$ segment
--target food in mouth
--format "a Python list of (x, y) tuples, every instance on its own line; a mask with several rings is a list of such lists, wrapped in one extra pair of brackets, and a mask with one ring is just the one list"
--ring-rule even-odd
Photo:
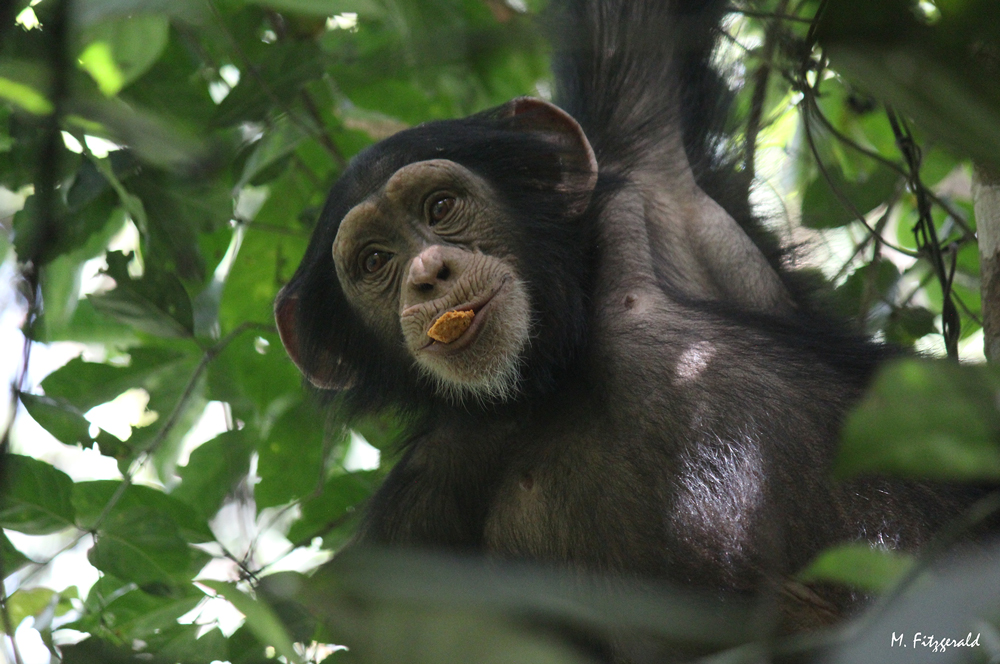
[(441, 315), (430, 328), (427, 332), (427, 336), (436, 341), (446, 344), (453, 342), (458, 338), (468, 329), (472, 322), (475, 313), (469, 309), (465, 311), (448, 311)]

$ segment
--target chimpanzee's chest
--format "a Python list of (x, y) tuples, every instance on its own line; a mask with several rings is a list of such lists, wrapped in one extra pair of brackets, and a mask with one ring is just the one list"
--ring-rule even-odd
[(647, 453), (638, 453), (623, 437), (609, 438), (612, 434), (603, 428), (582, 426), (578, 429), (548, 430), (541, 428), (533, 433), (534, 452), (518, 464), (505, 469), (500, 478), (484, 524), (484, 543), (487, 550), (500, 556), (569, 564), (596, 571), (627, 571), (661, 577), (668, 566), (665, 529), (670, 500), (663, 467)]

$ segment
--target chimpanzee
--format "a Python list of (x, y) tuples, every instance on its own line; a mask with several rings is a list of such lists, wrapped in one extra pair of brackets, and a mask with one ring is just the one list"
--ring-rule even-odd
[(403, 454), (367, 507), (356, 541), (532, 559), (600, 573), (662, 579), (716, 592), (753, 593), (776, 587), (820, 550), (840, 540), (860, 540), (890, 547), (915, 547), (949, 511), (948, 500), (927, 500), (926, 488), (873, 479), (835, 485), (827, 476), (845, 410), (854, 402), (886, 352), (816, 315), (749, 214), (748, 185), (720, 154), (727, 87), (710, 62), (725, 2), (714, 0), (562, 0), (554, 10), (557, 104), (525, 97), (464, 119), (431, 122), (400, 132), (357, 155), (332, 189), (304, 260), (275, 303), (277, 321), (287, 352), (314, 386), (340, 394), (336, 403), (352, 416), (395, 409), (412, 423)]

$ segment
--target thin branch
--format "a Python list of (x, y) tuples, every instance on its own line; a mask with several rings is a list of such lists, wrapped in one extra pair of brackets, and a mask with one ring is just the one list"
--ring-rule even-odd
[(762, 12), (734, 7), (728, 8), (727, 12), (741, 14), (749, 17), (781, 21), (796, 22), (806, 24), (812, 23), (812, 19), (785, 13), (786, 0), (783, 4), (781, 9), (774, 12)]
[[(2, 622), (4, 630), (10, 642), (12, 652), (15, 660), (15, 664), (23, 664), (15, 638), (15, 627), (12, 623), (8, 606), (8, 598), (4, 587), (0, 587), (0, 616), (2, 616)], [(4, 578), (4, 571), (2, 567), (2, 560), (0, 560), (0, 579)]]
[(920, 171), (922, 155), (906, 122), (887, 106), (887, 116), (896, 140), (897, 145), (907, 164), (909, 185), (917, 200), (918, 222), (914, 229), (918, 248), (929, 257), (942, 291), (942, 331), (949, 359), (958, 362), (958, 343), (961, 331), (961, 319), (951, 296), (951, 286), (957, 266), (957, 251), (952, 252), (951, 268), (945, 265), (942, 246), (931, 213), (930, 203), (926, 193), (926, 188), (920, 178)]
[[(767, 26), (763, 47), (761, 53), (761, 64), (753, 74), (754, 86), (750, 111), (747, 121), (744, 167), (751, 180), (755, 177), (755, 157), (757, 137), (759, 133), (771, 70), (779, 35), (779, 25), (778, 21), (773, 21)], [(776, 13), (782, 14), (786, 11), (789, 0), (780, 0)]]
[(328, 132), (322, 128), (326, 125), (325, 124), (314, 100), (307, 90), (302, 89), (300, 95), (304, 105), (316, 124), (318, 131), (316, 138), (327, 150), (333, 157), (335, 161), (342, 170), (348, 164), (346, 159), (334, 143)]
[(880, 218), (876, 222), (874, 228), (878, 235), (867, 234), (861, 242), (857, 243), (852, 254), (843, 264), (831, 281), (835, 283), (844, 275), (849, 267), (853, 264), (855, 259), (871, 242), (875, 242), (876, 246), (874, 250), (877, 255), (881, 244), (881, 233), (886, 225), (891, 214), (899, 200), (903, 187), (898, 185), (893, 195), (886, 203), (886, 210)]
[[(0, 455), (9, 453), (12, 432), (19, 406), (20, 395), (24, 388), (28, 373), (32, 346), (32, 330), (37, 313), (37, 300), (38, 284), (34, 269), (25, 267), (21, 270), (22, 276), (27, 285), (28, 307), (25, 320), (22, 326), (24, 340), (22, 348), (21, 363), (17, 373), (10, 385), (10, 398), (8, 420), (4, 427), (2, 438), (0, 442)], [(30, 270), (30, 276), (24, 273)]]

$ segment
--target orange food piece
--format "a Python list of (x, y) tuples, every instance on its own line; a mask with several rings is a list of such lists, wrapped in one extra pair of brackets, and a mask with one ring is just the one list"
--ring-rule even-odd
[(427, 336), (439, 342), (447, 344), (453, 342), (465, 332), (471, 324), (475, 313), (470, 310), (465, 311), (449, 311), (442, 314), (427, 332)]

